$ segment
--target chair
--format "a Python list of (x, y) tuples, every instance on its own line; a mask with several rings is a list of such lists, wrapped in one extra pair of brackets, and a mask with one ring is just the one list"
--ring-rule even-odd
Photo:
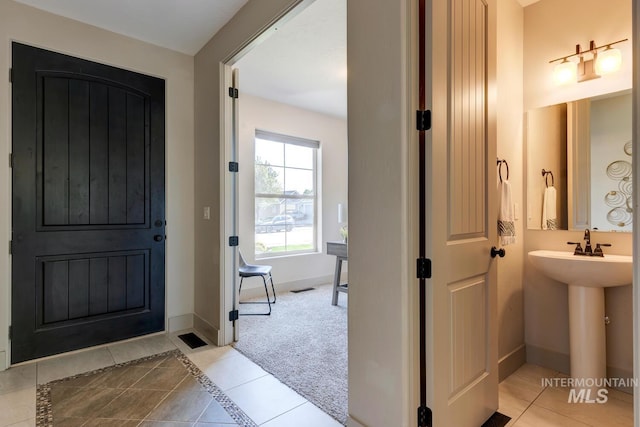
[[(268, 304), (268, 313), (238, 313), (241, 315), (271, 315), (271, 304), (276, 304), (276, 296), (273, 279), (271, 274), (272, 266), (268, 265), (263, 265), (247, 264), (240, 251), (238, 251), (239, 255), (239, 274), (241, 278), (238, 295), (240, 295), (244, 278), (257, 277), (261, 277), (263, 281), (267, 299), (266, 301), (250, 302), (240, 302), (240, 304)], [(273, 300), (270, 298), (267, 285), (267, 278), (270, 280), (273, 294)]]

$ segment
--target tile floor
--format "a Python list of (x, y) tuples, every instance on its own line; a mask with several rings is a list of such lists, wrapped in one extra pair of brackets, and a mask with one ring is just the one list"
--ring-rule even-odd
[(626, 427), (633, 427), (633, 395), (614, 390), (609, 390), (608, 400), (605, 404), (591, 403), (568, 403), (569, 388), (542, 387), (542, 378), (552, 378), (565, 377), (567, 376), (552, 370), (529, 364), (525, 364), (517, 371), (499, 384), (499, 412), (512, 417), (507, 427), (585, 427), (589, 426)]
[[(25, 427), (35, 426), (36, 408), (36, 386), (59, 379), (172, 350), (178, 348), (258, 425), (262, 427), (297, 427), (303, 419), (307, 427), (340, 427), (339, 423), (231, 347), (208, 346), (190, 350), (177, 336), (185, 331), (169, 335), (158, 335), (48, 359), (15, 367), (0, 373), (0, 426)], [(233, 427), (233, 421), (222, 422), (213, 416), (208, 418), (203, 413), (198, 417), (201, 421), (181, 423), (148, 422), (144, 424), (136, 423), (131, 425), (176, 427), (181, 426)]]
[[(178, 348), (260, 427), (297, 427), (303, 419), (305, 427), (339, 427), (340, 424), (302, 397), (256, 365), (233, 348), (209, 346), (191, 350), (175, 334), (167, 335), (158, 335), (22, 365), (0, 373), (0, 427), (10, 426), (21, 427), (35, 426), (36, 408), (36, 385), (156, 354)], [(633, 427), (633, 409), (632, 396), (612, 389), (607, 404), (567, 404), (568, 389), (543, 387), (541, 379), (562, 376), (557, 372), (532, 365), (525, 365), (500, 384), (500, 411), (512, 418), (508, 427), (581, 427), (588, 426)], [(158, 422), (144, 425), (166, 426), (189, 426), (230, 427), (235, 424), (223, 423), (166, 423)]]
[[(220, 394), (207, 392), (209, 384), (206, 380), (202, 384), (193, 373), (197, 373), (197, 368), (192, 364), (182, 360), (184, 356), (177, 350), (115, 367), (110, 367), (99, 371), (49, 383), (48, 387), (40, 387), (37, 401), (42, 403), (38, 409), (38, 417), (45, 419), (52, 419), (55, 426), (150, 426), (178, 422), (182, 425), (211, 426), (223, 425), (227, 427), (239, 426), (224, 408), (229, 406), (237, 416), (241, 416), (228, 399), (219, 399)], [(239, 425), (246, 425), (246, 417), (242, 417), (237, 420), (242, 421)]]

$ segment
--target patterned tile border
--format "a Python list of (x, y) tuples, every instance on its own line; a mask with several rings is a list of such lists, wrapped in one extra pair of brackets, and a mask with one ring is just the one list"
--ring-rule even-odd
[(166, 352), (118, 364), (88, 372), (38, 385), (36, 395), (36, 427), (53, 427), (53, 415), (51, 397), (51, 387), (60, 383), (72, 380), (80, 377), (92, 375), (112, 370), (121, 367), (146, 361), (163, 358), (170, 356), (176, 357), (183, 365), (187, 370), (202, 386), (213, 398), (217, 402), (222, 406), (232, 419), (238, 423), (240, 427), (258, 427), (256, 423), (251, 419), (184, 354), (179, 349)]

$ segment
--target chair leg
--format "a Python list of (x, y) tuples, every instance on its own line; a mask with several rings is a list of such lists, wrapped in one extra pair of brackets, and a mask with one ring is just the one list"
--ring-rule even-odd
[[(255, 302), (247, 301), (239, 301), (239, 304), (268, 304), (268, 312), (264, 313), (239, 313), (239, 315), (271, 315), (271, 305), (272, 303), (269, 296), (267, 284), (266, 280), (264, 275), (260, 277), (262, 277), (266, 295), (266, 301), (259, 301)], [(241, 282), (239, 289), (239, 293), (241, 288), (242, 282), (242, 277)], [(275, 292), (274, 294), (274, 301), (275, 299)], [(272, 285), (273, 288), (273, 282)]]
[(271, 283), (272, 288), (273, 296), (274, 297), (272, 302), (270, 303), (275, 304), (276, 302), (276, 294), (274, 286), (273, 278), (271, 273), (269, 273), (269, 279)]
[(267, 300), (268, 308), (269, 308), (268, 315), (272, 314), (271, 313), (271, 303), (269, 295), (268, 290), (266, 279), (264, 275), (262, 277), (264, 285)]

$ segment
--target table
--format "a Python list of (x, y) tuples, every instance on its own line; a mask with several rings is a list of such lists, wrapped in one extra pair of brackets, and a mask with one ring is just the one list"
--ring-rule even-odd
[(340, 279), (342, 267), (342, 262), (348, 260), (348, 248), (347, 243), (338, 241), (329, 241), (326, 243), (327, 247), (327, 254), (336, 256), (336, 263), (334, 276), (332, 305), (337, 305), (338, 300), (338, 296), (340, 292), (348, 293), (348, 284), (340, 284)]

